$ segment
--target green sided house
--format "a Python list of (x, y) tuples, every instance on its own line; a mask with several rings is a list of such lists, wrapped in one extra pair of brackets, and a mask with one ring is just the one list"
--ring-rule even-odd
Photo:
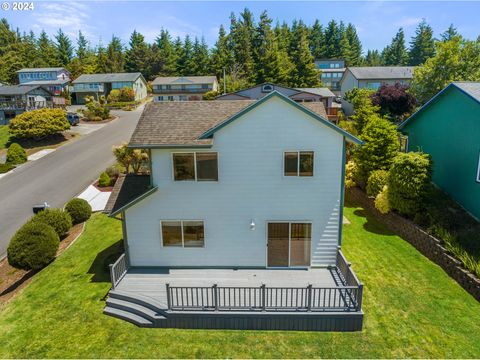
[(435, 96), (418, 111), (398, 127), (407, 137), (407, 145), (408, 151), (422, 151), (431, 155), (433, 162), (433, 182), (442, 189), (448, 193), (462, 206), (476, 218), (480, 220), (480, 82), (453, 82)]

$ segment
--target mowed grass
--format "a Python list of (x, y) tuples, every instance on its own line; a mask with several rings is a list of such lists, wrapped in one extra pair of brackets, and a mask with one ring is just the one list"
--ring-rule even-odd
[(0, 150), (6, 148), (9, 141), (10, 137), (9, 127), (6, 125), (0, 125)]
[(352, 224), (344, 227), (344, 251), (365, 286), (364, 300), (365, 322), (363, 331), (355, 333), (338, 333), (154, 329), (139, 328), (126, 322), (103, 315), (104, 299), (110, 287), (105, 265), (120, 250), (121, 222), (97, 214), (89, 221), (82, 237), (56, 261), (38, 275), (26, 289), (0, 312), (0, 358), (151, 358), (158, 357), (181, 358), (308, 358), (316, 357), (331, 358), (417, 357), (424, 358), (480, 358), (480, 305), (438, 267), (425, 258), (406, 242), (388, 231), (359, 208), (347, 206), (345, 214)]

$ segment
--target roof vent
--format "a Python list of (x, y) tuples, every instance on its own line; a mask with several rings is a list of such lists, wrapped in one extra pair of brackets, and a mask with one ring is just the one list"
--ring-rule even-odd
[(264, 93), (272, 92), (274, 89), (273, 85), (269, 84), (265, 84), (263, 85), (262, 86), (261, 92), (262, 91)]

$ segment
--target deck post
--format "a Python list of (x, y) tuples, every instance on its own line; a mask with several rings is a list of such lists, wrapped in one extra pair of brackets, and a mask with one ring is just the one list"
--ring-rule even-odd
[(260, 288), (261, 290), (261, 303), (262, 311), (266, 311), (266, 285), (264, 284), (262, 284)]
[(112, 290), (115, 290), (115, 282), (114, 271), (113, 266), (114, 266), (113, 264), (109, 264), (110, 275), (112, 287)]
[(312, 303), (312, 284), (309, 284), (307, 287), (307, 291), (308, 295), (307, 300), (308, 301), (307, 306), (307, 311), (311, 311)]
[(170, 286), (168, 282), (166, 285), (167, 301), (167, 306), (168, 310), (171, 310), (171, 305), (170, 290)]
[(218, 293), (217, 284), (214, 284), (212, 287), (215, 311), (217, 311), (219, 310), (218, 297)]
[(358, 286), (357, 297), (357, 311), (361, 311), (362, 307), (363, 289), (363, 284), (359, 284)]

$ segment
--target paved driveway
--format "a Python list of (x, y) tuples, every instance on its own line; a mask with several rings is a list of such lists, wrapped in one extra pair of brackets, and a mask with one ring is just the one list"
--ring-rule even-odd
[(79, 140), (66, 144), (55, 151), (35, 161), (25, 164), (12, 173), (0, 178), (0, 258), (4, 257), (10, 238), (14, 233), (32, 214), (32, 205), (46, 201), (53, 207), (61, 207), (71, 198), (77, 195), (98, 177), (99, 173), (115, 161), (111, 152), (112, 146), (128, 141), (137, 123), (143, 107), (134, 111), (128, 112), (119, 111), (113, 112), (120, 118), (115, 121), (111, 122), (94, 132), (83, 136)]

